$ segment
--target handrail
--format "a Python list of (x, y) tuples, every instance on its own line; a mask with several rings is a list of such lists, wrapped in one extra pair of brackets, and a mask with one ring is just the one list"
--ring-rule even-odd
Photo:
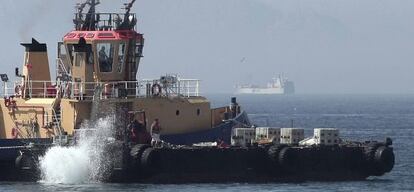
[(64, 64), (62, 59), (61, 58), (57, 58), (56, 61), (56, 74), (64, 74), (68, 76), (70, 76), (70, 75)]
[[(62, 133), (60, 117), (58, 118), (55, 108), (56, 104), (56, 102), (59, 102), (59, 100), (54, 100), (51, 106), (50, 107), (51, 113), (52, 111), (51, 123), (52, 127), (56, 130), (57, 128), (58, 136), (60, 136), (62, 135)], [(56, 128), (54, 124), (55, 123), (56, 120)]]
[[(177, 79), (176, 82), (167, 84), (162, 82), (158, 79), (153, 80), (147, 79), (139, 81), (122, 81), (100, 82), (85, 82), (63, 81), (33, 81), (31, 80), (23, 84), (19, 81), (13, 82), (5, 82), (4, 92), (0, 96), (15, 95), (16, 97), (33, 98), (66, 98), (82, 100), (89, 99), (93, 99), (95, 89), (99, 86), (103, 88), (101, 96), (102, 99), (119, 97), (124, 98), (161, 97), (196, 97), (200, 96), (200, 80), (196, 79)], [(158, 85), (162, 88), (161, 93), (154, 94), (154, 85)], [(8, 84), (15, 85), (13, 86), (8, 86)], [(27, 95), (20, 95), (23, 93)]]
[(52, 124), (53, 122), (53, 116), (56, 121), (56, 127), (58, 131), (58, 135), (60, 136), (62, 135), (62, 131), (61, 126), (60, 118), (57, 117), (57, 114), (53, 106), (52, 105), (51, 110), (53, 114), (52, 119)]
[[(76, 13), (74, 18), (84, 18), (92, 16), (93, 17), (98, 18), (95, 22), (95, 27), (100, 30), (111, 30), (116, 29), (121, 26), (122, 22), (126, 15), (125, 13), (92, 13), (94, 14), (88, 13)], [(129, 13), (128, 16), (132, 17), (133, 20), (137, 19), (137, 17), (135, 13)]]

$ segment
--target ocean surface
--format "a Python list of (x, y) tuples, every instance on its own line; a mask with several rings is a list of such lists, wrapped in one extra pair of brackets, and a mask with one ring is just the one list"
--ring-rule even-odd
[[(252, 184), (246, 183), (202, 184), (167, 185), (129, 184), (105, 184), (101, 183), (63, 184), (44, 183), (0, 182), (0, 191), (175, 191), (191, 192), (196, 191), (293, 191), (410, 191), (414, 191), (414, 95), (304, 95), (282, 96), (259, 96), (238, 96), (238, 103), (248, 112), (249, 116), (254, 123), (260, 126), (285, 127), (297, 127), (304, 128), (307, 136), (311, 136), (313, 128), (322, 127), (328, 127), (339, 128), (341, 137), (348, 140), (383, 140), (387, 137), (392, 138), (396, 160), (394, 168), (391, 172), (383, 176), (369, 178), (365, 181), (345, 182), (319, 182), (285, 183)], [(208, 95), (213, 107), (217, 107), (229, 104), (231, 95), (220, 94), (222, 95)]]

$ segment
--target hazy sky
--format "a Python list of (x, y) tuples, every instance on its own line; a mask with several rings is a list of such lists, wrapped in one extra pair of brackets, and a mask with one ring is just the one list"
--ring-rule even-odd
[[(202, 92), (231, 92), (236, 83), (251, 83), (264, 84), (278, 73), (284, 73), (295, 82), (297, 93), (359, 93), (363, 94), (388, 93), (414, 93), (414, 7), (414, 1), (410, 0), (186, 0), (137, 0), (133, 10), (139, 17), (139, 31), (143, 33), (146, 39), (143, 58), (139, 72), (139, 78), (157, 77), (166, 73), (178, 73), (185, 77), (202, 79)], [(24, 48), (18, 44), (23, 41), (27, 42), (33, 37), (48, 44), (50, 63), (54, 65), (56, 54), (56, 43), (74, 27), (72, 22), (75, 3), (80, 1), (60, 0), (32, 0), (28, 1), (2, 0), (0, 4), (0, 34), (3, 39), (0, 55), (0, 73), (6, 72), (12, 77), (15, 66), (22, 66)], [(102, 12), (108, 11), (119, 12), (124, 1), (102, 0), (98, 8)]]

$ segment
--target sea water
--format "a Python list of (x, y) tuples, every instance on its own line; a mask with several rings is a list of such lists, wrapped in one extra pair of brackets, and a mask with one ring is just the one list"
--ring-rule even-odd
[[(51, 167), (51, 174), (55, 176), (37, 183), (7, 182), (0, 183), (0, 191), (182, 191), (186, 192), (201, 191), (293, 191), (382, 191), (386, 192), (393, 191), (414, 191), (414, 95), (304, 95), (282, 96), (238, 96), (238, 102), (248, 113), (253, 122), (259, 125), (279, 127), (291, 127), (292, 119), (294, 127), (305, 128), (305, 135), (311, 135), (314, 127), (330, 127), (339, 128), (341, 137), (350, 140), (383, 140), (391, 136), (396, 157), (396, 163), (392, 171), (380, 177), (371, 177), (364, 181), (280, 183), (257, 184), (251, 183), (196, 184), (174, 185), (128, 184), (108, 184), (89, 180), (91, 167), (87, 162), (91, 161), (89, 156), (82, 156), (88, 149), (79, 150), (66, 157), (62, 154), (55, 153), (56, 157), (68, 161), (65, 165), (57, 164)], [(212, 107), (216, 107), (229, 104), (231, 95), (209, 95), (208, 97), (213, 103)], [(59, 174), (59, 169), (65, 170), (64, 174)], [(75, 159), (77, 165), (69, 159)], [(58, 180), (54, 177), (63, 178)]]
[(114, 137), (114, 116), (107, 116), (109, 117), (102, 118), (89, 122), (84, 122), (81, 126), (77, 140), (75, 145), (67, 147), (63, 146), (58, 146), (50, 148), (40, 160), (41, 179), (40, 183), (51, 184), (72, 184), (95, 183), (104, 180), (109, 166), (103, 160), (103, 153), (106, 146)]

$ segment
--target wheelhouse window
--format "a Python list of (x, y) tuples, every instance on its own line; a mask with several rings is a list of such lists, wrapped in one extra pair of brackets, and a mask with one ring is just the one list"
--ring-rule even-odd
[(66, 46), (63, 42), (59, 42), (58, 44), (58, 48), (59, 68), (58, 67), (59, 73), (61, 73), (65, 72), (70, 71), (71, 62), (68, 57), (68, 55), (69, 55), (67, 51)]
[(67, 46), (68, 54), (64, 53), (70, 57), (70, 62), (71, 62), (73, 66), (81, 66), (81, 61), (85, 61), (87, 65), (93, 65), (94, 63), (94, 54), (92, 49), (92, 45), (90, 44), (85, 45), (85, 47), (76, 45), (77, 44), (67, 44)]
[(69, 54), (70, 63), (73, 65), (74, 53), (74, 45), (72, 44), (67, 44), (67, 50)]
[(138, 42), (135, 46), (135, 63), (133, 65), (133, 69), (135, 72), (138, 68), (140, 60), (140, 56), (141, 58), (142, 56), (143, 45), (142, 44)]
[(125, 55), (126, 47), (125, 43), (121, 43), (119, 44), (118, 57), (118, 61), (117, 72), (120, 73), (122, 72), (125, 60)]
[(113, 55), (114, 45), (110, 43), (98, 43), (97, 45), (98, 53), (98, 57), (100, 72), (112, 72), (113, 64)]
[(82, 53), (75, 53), (76, 57), (75, 58), (75, 62), (74, 62), (76, 67), (80, 67), (81, 65), (81, 61), (84, 60), (84, 54)]
[(94, 63), (94, 58), (92, 48), (90, 48), (92, 47), (88, 48), (87, 57), (87, 64), (89, 65), (93, 65)]
[(59, 42), (58, 45), (58, 57), (62, 59), (65, 58), (66, 58), (67, 54), (65, 46), (66, 45), (61, 42)]

